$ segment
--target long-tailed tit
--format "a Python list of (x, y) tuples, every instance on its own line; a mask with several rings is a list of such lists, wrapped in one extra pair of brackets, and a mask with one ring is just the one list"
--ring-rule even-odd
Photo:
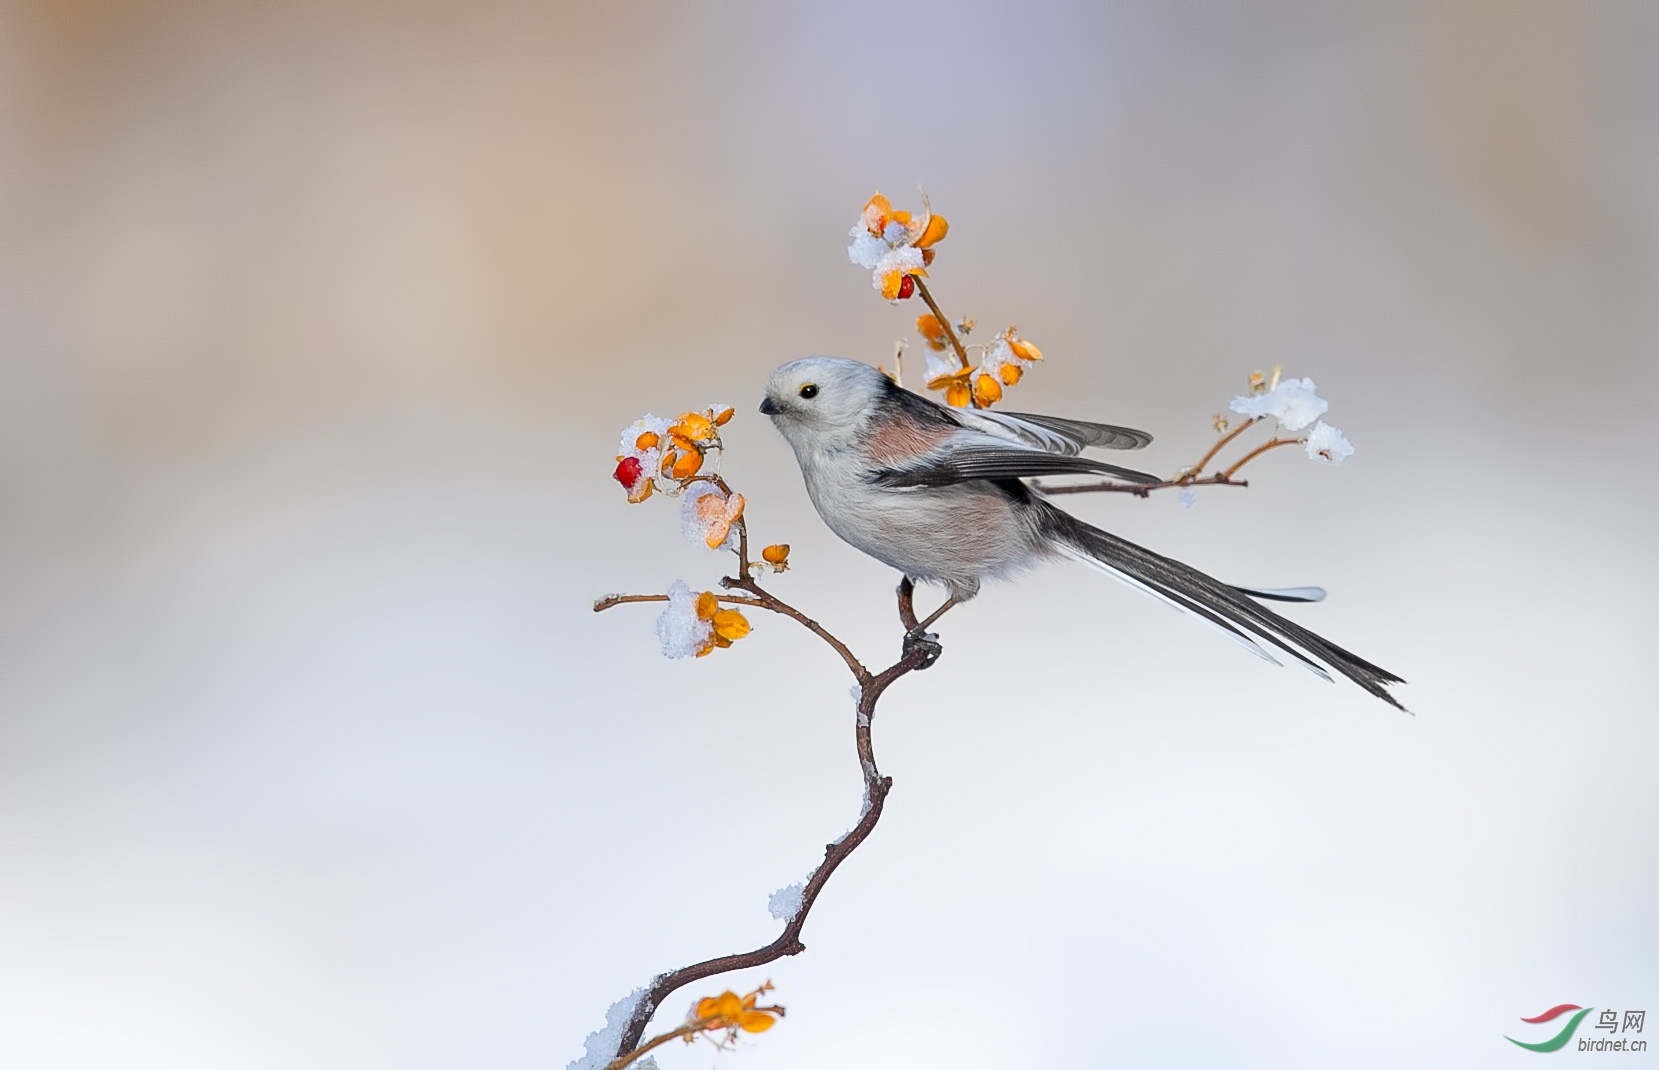
[(1385, 687), (1402, 679), (1263, 607), (1255, 600), (1316, 601), (1324, 596), (1318, 587), (1271, 591), (1235, 587), (1085, 523), (1058, 508), (1025, 479), (1060, 474), (1098, 474), (1132, 482), (1159, 483), (1158, 477), (1081, 456), (1088, 446), (1131, 451), (1148, 445), (1152, 436), (1132, 429), (1053, 417), (944, 407), (902, 388), (873, 366), (842, 358), (817, 357), (785, 363), (772, 374), (761, 407), (794, 450), (812, 501), (825, 523), (846, 542), (916, 580), (944, 584), (950, 597), (922, 628), (952, 606), (972, 598), (985, 578), (1004, 577), (1054, 557), (1075, 559), (1203, 620), (1264, 659), (1279, 664), (1263, 642), (1328, 680), (1327, 666), (1386, 702), (1401, 706)]

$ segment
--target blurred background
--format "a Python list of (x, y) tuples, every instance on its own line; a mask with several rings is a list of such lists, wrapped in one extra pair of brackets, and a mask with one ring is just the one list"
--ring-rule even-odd
[(879, 663), (898, 653), (889, 571), (837, 542), (813, 515), (788, 450), (753, 409), (775, 363), (818, 352), (885, 362), (920, 308), (886, 306), (845, 256), (846, 230), (874, 189), (916, 207), (920, 183), (953, 225), (932, 277), (947, 312), (1022, 329), (1049, 357), (1011, 396), (1010, 407), (1127, 423), (1157, 434), (1143, 466), (1172, 472), (1210, 444), (1209, 420), (1259, 367), (1315, 377), (1358, 453), (1338, 471), (1284, 451), (1255, 465), (1251, 490), (1069, 503), (1088, 519), (1238, 583), (1327, 585), (1332, 597), (1293, 616), (1406, 678), (1407, 717), (1349, 687), (1262, 664), (1190, 620), (1072, 566), (1041, 571), (945, 618), (943, 661), (888, 694), (876, 746), (895, 785), (884, 822), (818, 901), (799, 958), (680, 993), (658, 1020), (676, 1020), (693, 997), (773, 979), (788, 1020), (735, 1055), (672, 1047), (664, 1070), (952, 1066), (1511, 1066), (1552, 1029), (1518, 1022), (1558, 1003), (1659, 1012), (1659, 724), (1652, 687), (1655, 392), (1659, 392), (1659, 8), (1638, 2), (1170, 5), (166, 5), (52, 3), (4, 10), (4, 712), (0, 716), (0, 1065), (37, 1068), (563, 1067), (613, 1002), (661, 970), (770, 941), (769, 892), (803, 878), (860, 805), (844, 669), (789, 622), (763, 618), (736, 648), (690, 663), (659, 656), (650, 606), (591, 613), (599, 594), (713, 586), (726, 560), (682, 542), (672, 501), (629, 507), (611, 477), (617, 432), (642, 413), (733, 403), (725, 472), (747, 496), (755, 537), (795, 546), (776, 588)]

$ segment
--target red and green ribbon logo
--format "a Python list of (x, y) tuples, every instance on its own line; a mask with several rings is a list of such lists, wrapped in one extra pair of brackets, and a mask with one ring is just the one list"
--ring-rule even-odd
[(1567, 1045), (1581, 1020), (1594, 1008), (1585, 1008), (1570, 1004), (1560, 1004), (1534, 1017), (1522, 1018), (1523, 1023), (1535, 1024), (1549, 1022), (1568, 1012), (1575, 1012), (1562, 1029), (1553, 1038), (1537, 1043), (1526, 1043), (1507, 1036), (1505, 1038), (1520, 1047), (1537, 1052), (1553, 1052)]

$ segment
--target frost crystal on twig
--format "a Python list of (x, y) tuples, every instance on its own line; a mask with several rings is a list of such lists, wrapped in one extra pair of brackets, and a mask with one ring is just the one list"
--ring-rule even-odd
[(1237, 397), (1229, 405), (1231, 411), (1251, 418), (1272, 417), (1287, 431), (1298, 431), (1323, 415), (1330, 405), (1326, 400), (1318, 396), (1315, 382), (1310, 378), (1283, 379), (1266, 392)]
[(656, 630), (665, 656), (671, 658), (694, 657), (707, 646), (712, 636), (712, 623), (698, 616), (697, 607), (698, 598), (683, 581), (676, 581), (667, 592), (668, 606), (657, 619)]
[(1313, 428), (1305, 441), (1307, 455), (1311, 458), (1335, 466), (1354, 453), (1354, 448), (1340, 430), (1320, 420)]
[(567, 1070), (603, 1070), (617, 1055), (619, 1045), (635, 1011), (648, 991), (648, 986), (637, 989), (612, 1004), (606, 1013), (606, 1023), (602, 1028), (593, 1032), (586, 1038), (584, 1055), (568, 1064)]
[(780, 921), (790, 922), (799, 911), (803, 901), (804, 883), (795, 883), (772, 892), (768, 900), (768, 911), (773, 918)]

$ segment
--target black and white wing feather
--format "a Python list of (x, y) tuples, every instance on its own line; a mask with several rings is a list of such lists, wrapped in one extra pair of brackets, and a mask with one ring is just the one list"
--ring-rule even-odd
[(1075, 456), (1088, 447), (1125, 450), (1145, 448), (1152, 440), (1150, 433), (1126, 427), (1041, 415), (966, 408), (950, 408), (907, 390), (888, 380), (885, 402), (904, 410), (907, 416), (925, 425), (949, 424), (1020, 446), (1066, 456)]
[(1150, 434), (1132, 428), (1035, 414), (963, 409), (953, 411), (959, 422), (975, 430), (1055, 453), (1075, 455), (1090, 447), (1119, 450), (1142, 449), (1153, 440)]
[(941, 446), (911, 461), (877, 470), (870, 475), (871, 482), (890, 488), (943, 487), (973, 481), (992, 481), (1058, 475), (1099, 475), (1141, 484), (1162, 483), (1160, 477), (1083, 457), (1058, 453), (1001, 440), (990, 435), (964, 429), (950, 438)]

